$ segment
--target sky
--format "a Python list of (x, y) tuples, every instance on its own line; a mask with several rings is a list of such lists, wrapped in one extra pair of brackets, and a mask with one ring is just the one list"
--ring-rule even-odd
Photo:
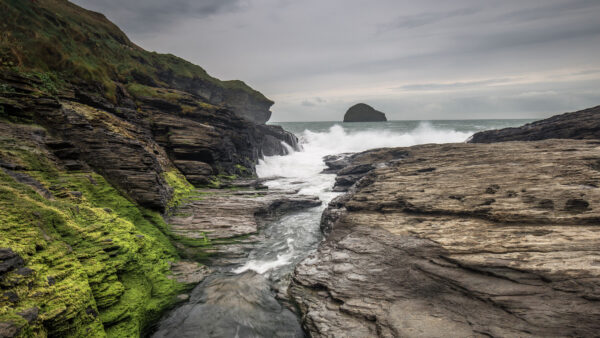
[(120, 0), (72, 0), (81, 6), (104, 14), (127, 34), (133, 42), (148, 50), (175, 54), (203, 67), (213, 76), (223, 80), (240, 79), (275, 101), (271, 121), (340, 121), (348, 107), (359, 102), (364, 102), (385, 113), (390, 120), (538, 118), (600, 105), (600, 0), (424, 0), (414, 1), (392, 0)]

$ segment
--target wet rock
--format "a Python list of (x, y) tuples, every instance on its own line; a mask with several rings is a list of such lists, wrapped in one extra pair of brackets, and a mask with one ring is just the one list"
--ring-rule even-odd
[[(600, 182), (600, 173), (589, 165), (597, 158), (598, 144), (594, 141), (548, 140), (535, 142), (510, 142), (486, 145), (468, 144), (426, 145), (361, 153), (354, 158), (381, 158), (387, 165), (370, 171), (353, 186), (347, 195), (333, 200), (324, 214), (322, 226), (329, 234), (318, 250), (297, 266), (289, 292), (300, 308), (304, 327), (312, 337), (347, 336), (520, 336), (594, 336), (600, 329), (600, 279), (598, 221), (600, 217), (600, 190), (583, 182)], [(404, 153), (399, 161), (385, 151)]]
[[(384, 167), (401, 160), (407, 156), (407, 152), (402, 149), (389, 149), (383, 148), (381, 149), (374, 149), (366, 152), (351, 154), (345, 154), (335, 155), (331, 157), (326, 157), (325, 162), (330, 168), (337, 168), (334, 170), (330, 170), (327, 172), (334, 172), (338, 174), (332, 191), (341, 192), (346, 192), (352, 186), (364, 177), (368, 173), (377, 167)], [(423, 168), (421, 172), (431, 171), (431, 168)]]
[(196, 262), (188, 261), (179, 261), (171, 265), (171, 269), (172, 275), (168, 276), (168, 278), (174, 279), (181, 283), (195, 285), (202, 281), (210, 272), (209, 268)]
[(25, 261), (10, 248), (0, 248), (0, 282), (3, 279), (5, 274), (10, 271), (23, 267)]
[(263, 156), (286, 155), (290, 153), (289, 149), (296, 150), (300, 150), (300, 146), (298, 142), (298, 138), (292, 133), (285, 130), (280, 126), (276, 125), (259, 125), (257, 128), (258, 132), (262, 135), (259, 147)]
[(26, 277), (31, 275), (35, 272), (31, 269), (26, 267), (22, 267), (15, 271), (16, 274)]
[(166, 319), (162, 321), (158, 330), (153, 336), (154, 338), (173, 337), (303, 337), (304, 335), (296, 316), (290, 311), (279, 304), (270, 288), (269, 282), (260, 274), (251, 271), (236, 275), (217, 274), (209, 277), (193, 290), (189, 302), (172, 312)]
[(12, 291), (7, 291), (9, 292), (4, 292), (3, 297), (3, 298), (7, 300), (8, 302), (15, 303), (19, 302), (19, 297), (16, 293)]
[(574, 112), (553, 116), (547, 119), (533, 122), (520, 127), (493, 130), (478, 132), (471, 137), (468, 142), (473, 143), (486, 143), (512, 141), (531, 141), (549, 139), (600, 139), (600, 106)]
[(337, 171), (345, 167), (350, 165), (349, 158), (354, 153), (341, 153), (343, 154), (328, 155), (322, 158), (327, 168), (323, 170), (323, 173), (337, 173)]

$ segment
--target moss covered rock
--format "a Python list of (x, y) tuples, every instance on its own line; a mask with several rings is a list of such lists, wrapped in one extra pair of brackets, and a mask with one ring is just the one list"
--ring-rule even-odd
[[(175, 298), (186, 286), (170, 278), (169, 266), (180, 258), (165, 233), (166, 225), (158, 213), (140, 207), (126, 198), (100, 175), (94, 172), (67, 172), (54, 163), (52, 154), (39, 143), (45, 133), (41, 127), (0, 122), (0, 257), (0, 329), (6, 336), (10, 333), (17, 336), (104, 336), (123, 337), (138, 336), (166, 308), (175, 302)], [(171, 172), (164, 174), (180, 198), (190, 187), (179, 173)]]

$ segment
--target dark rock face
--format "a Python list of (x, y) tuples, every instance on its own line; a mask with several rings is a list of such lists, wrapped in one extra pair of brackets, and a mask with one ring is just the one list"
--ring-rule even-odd
[(598, 220), (600, 216), (600, 172), (594, 164), (598, 162), (598, 142), (589, 140), (547, 140), (534, 142), (511, 142), (483, 145), (459, 144), (425, 145), (406, 148), (376, 150), (354, 155), (357, 162), (349, 162), (357, 169), (364, 159), (377, 168), (367, 172), (349, 189), (349, 193), (333, 200), (322, 218), (322, 229), (329, 235), (316, 252), (297, 266), (289, 292), (301, 309), (304, 327), (312, 337), (348, 336), (371, 337), (455, 336), (460, 337), (498, 336), (506, 337), (595, 336), (600, 329), (600, 271), (598, 267)]
[(300, 150), (300, 146), (298, 142), (298, 138), (292, 133), (285, 130), (280, 126), (274, 125), (258, 125), (257, 127), (259, 134), (263, 136), (261, 139), (259, 148), (262, 156), (286, 155), (290, 153), (288, 149), (283, 143), (284, 143), (294, 150)]
[(486, 143), (512, 141), (532, 141), (556, 138), (557, 139), (600, 139), (600, 106), (599, 106), (575, 112), (561, 114), (542, 120), (530, 123), (520, 127), (485, 131), (476, 133), (469, 139), (468, 143)]
[(2, 282), (5, 274), (16, 269), (23, 267), (25, 262), (20, 256), (13, 252), (13, 250), (9, 248), (0, 248), (0, 282)]
[(346, 191), (370, 171), (378, 167), (383, 167), (389, 164), (402, 159), (407, 156), (408, 152), (400, 148), (391, 149), (381, 148), (359, 153), (350, 153), (326, 156), (323, 161), (329, 168), (323, 171), (330, 173), (337, 173), (337, 175), (333, 189), (335, 191), (342, 192)]
[(374, 122), (387, 121), (385, 114), (376, 110), (370, 106), (363, 103), (359, 103), (349, 108), (344, 116), (343, 122)]

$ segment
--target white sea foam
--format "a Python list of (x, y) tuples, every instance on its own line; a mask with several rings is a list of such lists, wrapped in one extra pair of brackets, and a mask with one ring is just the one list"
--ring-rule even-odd
[(314, 132), (306, 130), (300, 135), (303, 151), (293, 152), (287, 156), (272, 156), (260, 161), (257, 167), (257, 173), (260, 177), (277, 176), (301, 178), (307, 178), (314, 177), (325, 167), (321, 157), (328, 155), (349, 152), (357, 152), (375, 148), (386, 147), (411, 146), (416, 144), (435, 143), (463, 142), (473, 133), (434, 128), (431, 124), (425, 122), (418, 125), (418, 127), (408, 132), (401, 133), (384, 130), (367, 130), (348, 133), (341, 125), (334, 125), (326, 132)]

